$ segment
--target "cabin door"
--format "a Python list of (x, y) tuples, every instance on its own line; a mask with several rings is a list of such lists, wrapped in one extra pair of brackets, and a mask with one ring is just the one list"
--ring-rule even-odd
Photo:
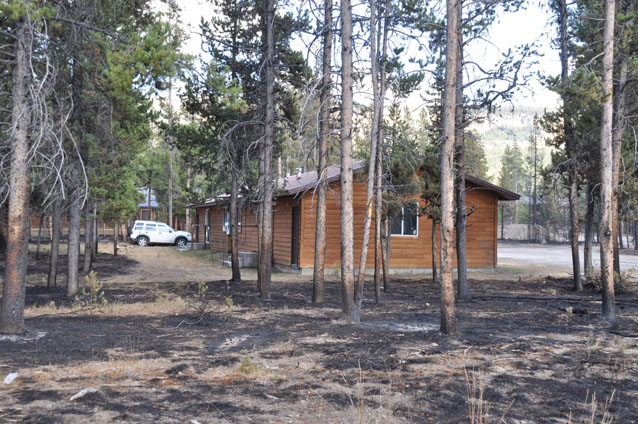
[(291, 267), (299, 267), (300, 233), (300, 211), (299, 207), (292, 207), (292, 225), (291, 256)]

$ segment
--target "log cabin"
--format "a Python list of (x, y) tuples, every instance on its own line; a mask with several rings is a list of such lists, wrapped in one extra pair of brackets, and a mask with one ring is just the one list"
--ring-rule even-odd
[[(317, 171), (311, 171), (278, 179), (279, 193), (274, 204), (273, 235), (273, 263), (280, 271), (294, 271), (312, 275), (314, 261), (316, 210), (316, 198), (313, 193), (317, 185)], [(467, 191), (466, 204), (473, 208), (473, 212), (467, 219), (467, 264), (469, 268), (494, 268), (497, 264), (497, 239), (498, 201), (519, 200), (519, 195), (475, 177), (466, 176)], [(401, 216), (395, 219), (391, 228), (390, 273), (408, 273), (425, 271), (432, 268), (431, 242), (432, 222), (427, 216), (418, 216), (405, 207)], [(228, 195), (224, 194), (193, 206), (196, 210), (194, 239), (217, 252), (230, 252), (230, 219), (228, 205)], [(326, 273), (340, 268), (340, 199), (339, 166), (327, 167), (326, 180), (329, 185), (326, 216)], [(354, 212), (355, 267), (358, 267), (366, 206), (366, 174), (363, 160), (353, 163), (355, 175), (353, 190)], [(245, 205), (240, 213), (239, 238), (239, 252), (257, 252), (257, 236), (256, 211)], [(367, 264), (367, 270), (374, 268), (374, 222), (372, 222)], [(424, 205), (424, 200), (416, 196), (405, 201)]]

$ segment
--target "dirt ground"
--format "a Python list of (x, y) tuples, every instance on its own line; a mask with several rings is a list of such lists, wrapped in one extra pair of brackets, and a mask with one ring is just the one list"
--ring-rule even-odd
[(94, 266), (107, 304), (101, 305), (101, 297), (88, 295), (76, 300), (64, 298), (64, 274), (57, 289), (46, 289), (47, 255), (29, 266), (26, 319), (28, 334), (20, 338), (0, 336), (0, 379), (17, 372), (14, 381), (0, 385), (0, 423), (74, 423), (151, 422), (174, 423), (459, 423), (527, 423), (638, 422), (638, 295), (632, 290), (618, 295), (618, 321), (613, 327), (600, 319), (600, 296), (592, 286), (583, 293), (572, 292), (568, 281), (560, 278), (530, 278), (500, 271), (472, 273), (472, 301), (457, 304), (458, 334), (452, 338), (439, 333), (439, 288), (425, 277), (393, 278), (379, 305), (373, 303), (373, 290), (368, 282), (360, 326), (340, 322), (337, 280), (326, 282), (326, 304), (317, 307), (310, 302), (312, 282), (296, 275), (274, 275), (271, 300), (258, 300), (254, 271), (246, 270), (242, 283), (229, 283), (230, 272), (206, 251), (180, 252), (171, 247), (125, 248), (116, 259), (104, 249)]

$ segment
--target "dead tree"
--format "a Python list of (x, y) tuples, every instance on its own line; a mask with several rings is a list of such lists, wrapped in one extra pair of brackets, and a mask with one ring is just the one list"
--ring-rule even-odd
[(324, 0), (324, 16), (322, 62), (322, 75), (320, 99), (320, 113), (318, 149), (318, 163), (317, 170), (318, 184), (316, 192), (317, 199), (315, 249), (313, 276), (313, 303), (322, 303), (324, 299), (326, 240), (325, 232), (326, 222), (327, 188), (326, 175), (328, 148), (330, 125), (330, 97), (332, 80), (331, 75), (332, 33), (332, 0)]
[(603, 37), (602, 86), (603, 92), (600, 151), (601, 163), (600, 193), (601, 199), (600, 205), (601, 211), (599, 231), (600, 237), (601, 277), (603, 290), (602, 299), (602, 317), (609, 321), (615, 321), (614, 281), (613, 260), (613, 235), (612, 220), (613, 194), (612, 131), (613, 107), (613, 71), (615, 0), (605, 0), (605, 7)]
[(49, 264), (47, 284), (49, 288), (57, 287), (57, 270), (59, 254), (59, 250), (61, 230), (62, 210), (62, 200), (59, 194), (57, 194), (54, 200), (52, 210), (52, 232), (51, 245), (49, 259)]
[(342, 93), (341, 116), (341, 169), (340, 173), (341, 193), (341, 208), (340, 212), (341, 232), (341, 291), (342, 319), (351, 322), (355, 320), (354, 313), (354, 275), (353, 222), (354, 218), (353, 203), (352, 137), (353, 95), (353, 50), (352, 27), (352, 13), (350, 0), (341, 0), (341, 26), (342, 48), (341, 56), (342, 62)]
[(443, 118), (443, 141), (440, 160), (441, 183), (441, 331), (449, 335), (456, 332), (454, 304), (453, 270), (452, 269), (454, 252), (453, 247), (454, 183), (453, 158), (453, 150), (455, 142), (455, 113), (457, 86), (458, 30), (459, 22), (458, 9), (456, 5), (456, 0), (447, 0), (446, 51), (445, 81), (442, 120)]
[(368, 172), (366, 198), (366, 205), (360, 255), (359, 270), (355, 284), (354, 303), (354, 313), (355, 321), (360, 322), (360, 314), (363, 297), (363, 292), (371, 222), (373, 210), (373, 198), (375, 182), (376, 160), (378, 142), (377, 138), (379, 134), (378, 128), (380, 124), (381, 115), (379, 85), (377, 43), (377, 33), (378, 31), (376, 18), (377, 10), (377, 5), (376, 0), (370, 0), (370, 47), (371, 69), (371, 76), (373, 92), (373, 114), (372, 123), (370, 131), (370, 154)]
[(261, 241), (260, 246), (258, 283), (261, 299), (270, 299), (270, 290), (272, 267), (273, 241), (273, 196), (274, 188), (272, 168), (272, 161), (274, 146), (274, 34), (275, 0), (267, 0), (265, 17), (266, 41), (264, 61), (265, 73), (265, 115), (263, 147), (263, 186), (261, 208)]

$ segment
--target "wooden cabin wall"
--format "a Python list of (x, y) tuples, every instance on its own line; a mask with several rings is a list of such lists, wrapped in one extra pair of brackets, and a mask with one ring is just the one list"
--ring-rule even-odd
[[(496, 239), (497, 197), (492, 191), (478, 189), (469, 189), (467, 193), (467, 205), (475, 207), (475, 211), (467, 220), (467, 248), (468, 268), (496, 267)], [(430, 219), (422, 216), (418, 218), (418, 236), (392, 236), (391, 245), (390, 264), (391, 268), (431, 268), (431, 238), (432, 224)], [(340, 264), (340, 224), (339, 187), (336, 183), (329, 192), (327, 205), (326, 230), (326, 268), (338, 268)], [(301, 245), (300, 267), (313, 267), (316, 214), (314, 201), (311, 195), (305, 195), (302, 202)], [(362, 181), (355, 181), (353, 194), (354, 214), (355, 264), (358, 267), (363, 229), (364, 215), (366, 211), (365, 202), (366, 183)], [(370, 240), (368, 248), (367, 268), (374, 268), (374, 222), (372, 222)], [(437, 233), (437, 247), (440, 243), (440, 235)], [(419, 200), (422, 206), (424, 201)]]
[[(297, 205), (297, 200), (288, 198), (277, 200), (274, 206), (273, 258), (273, 263), (287, 265), (291, 265), (292, 239), (292, 207)], [(197, 212), (200, 217), (199, 225), (200, 242), (204, 240), (204, 233), (205, 211), (210, 210), (210, 232), (211, 244), (210, 248), (216, 251), (228, 252), (230, 248), (229, 236), (223, 230), (223, 222), (225, 207), (221, 206), (213, 206), (208, 208), (198, 208)], [(257, 226), (256, 213), (249, 208), (243, 208), (241, 215), (241, 229), (239, 233), (239, 251), (257, 252)]]

